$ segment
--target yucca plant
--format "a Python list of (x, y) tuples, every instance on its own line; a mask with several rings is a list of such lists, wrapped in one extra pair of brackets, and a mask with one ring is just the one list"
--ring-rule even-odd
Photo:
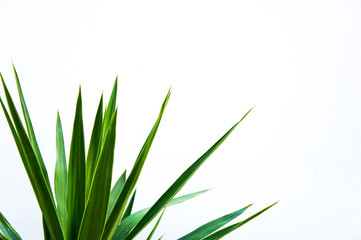
[[(116, 101), (117, 91), (117, 78), (113, 88), (110, 99), (103, 112), (103, 97), (101, 97), (95, 118), (88, 150), (86, 154), (82, 114), (82, 101), (80, 88), (77, 100), (68, 164), (66, 159), (62, 127), (59, 112), (57, 116), (56, 131), (56, 162), (54, 180), (54, 194), (51, 187), (47, 171), (38, 145), (15, 67), (13, 66), (19, 96), (26, 128), (24, 126), (1, 74), (1, 78), (7, 103), (7, 108), (1, 97), (0, 102), (5, 116), (42, 213), (43, 221), (44, 239), (61, 240), (112, 240), (130, 240), (135, 238), (154, 218), (159, 217), (147, 239), (154, 239), (153, 236), (166, 208), (185, 201), (208, 191), (203, 190), (178, 197), (174, 197), (204, 162), (230, 134), (251, 110), (250, 110), (212, 146), (188, 168), (177, 179), (152, 206), (133, 213), (132, 209), (136, 194), (136, 185), (151, 146), (160, 123), (171, 93), (170, 89), (161, 107), (159, 115), (144, 144), (129, 174), (123, 173), (111, 188), (116, 131), (117, 113)], [(224, 226), (244, 212), (250, 205), (211, 221), (197, 228), (193, 231), (179, 238), (181, 240), (208, 240), (219, 239), (233, 231), (275, 205), (274, 203), (246, 219), (225, 227)], [(20, 236), (0, 212), (0, 240), (20, 240)]]

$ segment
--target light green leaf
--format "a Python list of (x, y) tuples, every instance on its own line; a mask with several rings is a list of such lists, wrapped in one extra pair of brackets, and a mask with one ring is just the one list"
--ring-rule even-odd
[(57, 204), (58, 215), (63, 229), (65, 229), (66, 223), (66, 205), (67, 183), (67, 167), (65, 150), (63, 134), (62, 125), (60, 117), (59, 112), (57, 113), (56, 132), (56, 162), (54, 178), (54, 187)]
[(126, 182), (115, 204), (111, 213), (110, 214), (105, 227), (102, 237), (103, 240), (111, 239), (120, 221), (125, 209), (127, 202), (135, 187), (139, 177), (145, 161), (148, 154), (153, 141), (161, 120), (164, 111), (169, 99), (171, 91), (169, 90), (161, 108), (159, 115), (138, 156), (136, 161), (130, 174), (126, 181)]
[(85, 153), (83, 125), (82, 112), (82, 108), (81, 91), (79, 88), (79, 93), (77, 101), (75, 117), (73, 127), (72, 139), (71, 144), (70, 151), (68, 172), (67, 187), (67, 192), (66, 207), (67, 211), (66, 226), (66, 240), (72, 240), (77, 238), (83, 214), (85, 205)]
[[(111, 120), (98, 161), (91, 186), (88, 200), (86, 206), (78, 238), (78, 240), (100, 239), (105, 223), (111, 185), (114, 157), (114, 153), (116, 130), (116, 120), (117, 110), (116, 110)], [(96, 216), (96, 225), (94, 222)]]
[(164, 209), (155, 225), (152, 230), (147, 239), (147, 240), (151, 240), (161, 220), (164, 214), (165, 210), (166, 209)]
[(17, 240), (21, 240), (21, 238), (19, 235), (6, 219), (0, 211), (0, 237), (3, 237), (4, 239)]
[(4, 235), (0, 232), (0, 240), (12, 240), (14, 239), (10, 239)]
[[(114, 235), (112, 239), (113, 240), (124, 240), (128, 234), (146, 213), (148, 210), (149, 212), (150, 206), (149, 208), (143, 209), (132, 214), (123, 220), (117, 227)], [(175, 198), (170, 201), (167, 206), (168, 207), (178, 204), (200, 195), (210, 190), (211, 189), (207, 189), (205, 190), (204, 190), (188, 194)]]
[(275, 205), (277, 202), (267, 207), (260, 211), (248, 218), (244, 220), (227, 227), (220, 230), (208, 236), (201, 239), (202, 240), (217, 240), (223, 237), (232, 232), (246, 223), (250, 221), (264, 212)]
[(109, 215), (113, 208), (115, 203), (118, 198), (126, 180), (126, 171), (124, 171), (122, 175), (119, 178), (114, 186), (111, 191), (109, 202), (109, 206), (107, 212), (107, 219)]
[(131, 240), (155, 217), (180, 190), (190, 178), (198, 169), (205, 161), (218, 147), (229, 135), (236, 127), (248, 114), (252, 109), (245, 114), (239, 122), (238, 122), (227, 132), (205, 153), (186, 170), (169, 188), (157, 201), (151, 208), (147, 213), (134, 228), (127, 237), (126, 240)]
[(53, 196), (41, 169), (30, 141), (23, 126), (18, 113), (8, 90), (1, 74), (0, 74), (9, 108), (12, 117), (14, 122), (14, 125), (1, 98), (0, 97), (0, 102), (11, 131), (12, 133), (19, 152), (33, 189), (39, 205), (44, 217), (52, 238), (62, 240), (63, 236), (59, 220), (57, 214), (54, 201)]
[(237, 217), (241, 214), (248, 208), (252, 205), (252, 204), (241, 209), (228, 214), (209, 222), (199, 227), (193, 231), (186, 235), (178, 239), (179, 240), (184, 240), (201, 239), (207, 236), (223, 226)]

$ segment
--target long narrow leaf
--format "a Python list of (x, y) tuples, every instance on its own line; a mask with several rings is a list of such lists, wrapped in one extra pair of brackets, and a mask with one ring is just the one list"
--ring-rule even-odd
[[(144, 209), (143, 209), (132, 214), (125, 219), (118, 225), (112, 240), (124, 240), (128, 234), (133, 228), (142, 218), (150, 208), (151, 207)], [(168, 203), (167, 207), (169, 207), (178, 204), (200, 195), (210, 190), (211, 189), (207, 189), (205, 190), (204, 190), (188, 194), (173, 199)]]
[(98, 158), (101, 148), (101, 142), (102, 132), (103, 104), (103, 96), (101, 96), (101, 97), (96, 115), (93, 128), (87, 156), (86, 163), (86, 198), (87, 200), (88, 196), (90, 190), (90, 187), (93, 177), (97, 163)]
[(203, 225), (186, 235), (178, 239), (179, 240), (184, 240), (201, 239), (207, 236), (223, 226), (237, 217), (241, 214), (252, 205), (252, 204), (241, 209), (228, 214), (209, 222)]
[(43, 216), (43, 226), (44, 240), (51, 240), (51, 236), (48, 228), (45, 221), (45, 219)]
[(147, 238), (147, 240), (151, 240), (161, 220), (164, 214), (165, 210), (166, 209), (164, 209), (156, 223), (151, 232)]
[(243, 225), (250, 221), (264, 212), (275, 205), (277, 202), (267, 207), (253, 215), (248, 218), (244, 220), (227, 227), (220, 230), (206, 237), (202, 238), (202, 240), (217, 240), (223, 237), (232, 232)]
[(111, 191), (109, 202), (109, 206), (107, 212), (107, 219), (109, 215), (113, 208), (115, 203), (118, 198), (126, 180), (126, 171), (124, 171), (122, 175), (119, 178), (116, 183), (113, 187)]
[[(12, 64), (16, 82), (19, 97), (26, 126), (29, 138), (36, 156), (37, 161), (38, 161), (42, 171), (43, 175), (44, 176), (51, 194), (52, 194), (51, 187), (46, 167), (45, 166), (38, 144), (32, 124), (31, 120), (27, 107), (22, 90), (18, 75), (16, 70), (14, 64)], [(49, 231), (44, 218), (43, 216), (43, 224), (45, 237), (49, 235)], [(52, 198), (54, 198), (53, 195)]]
[(65, 150), (63, 133), (61, 119), (58, 111), (57, 115), (56, 130), (56, 162), (54, 178), (54, 188), (57, 205), (58, 214), (61, 224), (64, 230), (66, 223), (66, 205), (67, 183), (67, 167)]
[(2, 77), (0, 74), (9, 108), (12, 117), (14, 122), (14, 126), (11, 120), (5, 106), (3, 102), (0, 97), (0, 100), (3, 110), (16, 144), (33, 189), (51, 235), (55, 239), (63, 239), (63, 236), (60, 224), (55, 207), (54, 199), (48, 184), (44, 176), (29, 139), (23, 126), (10, 94)]
[(85, 205), (85, 153), (82, 110), (81, 92), (79, 88), (79, 93), (77, 103), (72, 136), (71, 146), (70, 151), (68, 172), (67, 189), (66, 210), (67, 208), (66, 229), (66, 239), (72, 240), (77, 238), (82, 218)]
[(108, 129), (110, 122), (111, 118), (113, 115), (116, 108), (117, 87), (117, 81), (118, 77), (116, 77), (111, 95), (105, 111), (103, 125), (103, 138), (104, 138)]
[(0, 240), (12, 240), (14, 239), (9, 239), (8, 237), (4, 235), (0, 232)]
[(21, 240), (21, 238), (19, 235), (6, 219), (0, 211), (0, 234), (1, 232), (6, 240), (6, 237), (11, 240)]
[(154, 125), (143, 146), (139, 154), (131, 172), (122, 190), (120, 195), (115, 204), (113, 209), (108, 218), (102, 237), (103, 240), (110, 239), (112, 237), (124, 212), (126, 204), (136, 185), (142, 169), (151, 146), (160, 123), (163, 113), (168, 102), (170, 96), (171, 90), (169, 90), (167, 95), (163, 103), (158, 117)]
[(16, 69), (15, 68), (14, 63), (13, 65), (13, 69), (17, 86), (19, 96), (21, 104), (23, 115), (25, 120), (26, 126), (28, 133), (29, 138), (32, 145), (38, 161), (41, 167), (44, 176), (47, 182), (49, 189), (51, 189), (51, 187), (47, 171), (37, 142), (35, 134), (30, 117), (24, 97)]
[(229, 135), (236, 127), (248, 114), (252, 109), (245, 114), (239, 122), (238, 122), (227, 132), (205, 153), (186, 170), (169, 188), (157, 201), (151, 208), (143, 218), (134, 228), (130, 233), (126, 239), (127, 240), (131, 240), (155, 217), (180, 190), (190, 178), (199, 168), (205, 161), (218, 147)]
[(131, 213), (133, 208), (134, 203), (136, 194), (136, 188), (131, 198), (125, 211), (122, 217), (121, 221), (128, 217)]
[[(91, 186), (90, 192), (79, 233), (78, 240), (100, 239), (105, 223), (108, 204), (111, 186), (112, 174), (114, 157), (114, 153), (116, 130), (116, 118), (117, 112), (116, 110), (111, 120), (98, 161)], [(94, 224), (94, 217), (96, 217), (96, 224)]]

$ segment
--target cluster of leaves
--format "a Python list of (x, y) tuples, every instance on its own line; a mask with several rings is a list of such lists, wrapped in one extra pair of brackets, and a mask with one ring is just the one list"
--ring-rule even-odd
[[(88, 150), (86, 154), (85, 147), (82, 113), (82, 101), (80, 88), (77, 101), (68, 164), (66, 158), (61, 120), (58, 112), (56, 128), (56, 163), (54, 181), (54, 195), (50, 184), (48, 174), (35, 135), (16, 70), (14, 69), (15, 77), (23, 115), (25, 122), (24, 126), (3, 78), (0, 73), (7, 103), (7, 108), (0, 97), (0, 102), (31, 184), (42, 213), (44, 234), (44, 239), (63, 240), (94, 240), (129, 240), (133, 239), (155, 218), (159, 215), (158, 220), (147, 239), (151, 239), (167, 207), (180, 203), (206, 192), (207, 190), (192, 193), (178, 197), (174, 197), (197, 170), (205, 161), (229, 135), (251, 110), (187, 169), (178, 178), (151, 207), (133, 213), (132, 208), (136, 194), (136, 185), (151, 146), (160, 123), (171, 92), (169, 91), (162, 105), (159, 115), (144, 144), (128, 176), (125, 172), (121, 175), (113, 187), (111, 187), (116, 130), (117, 109), (116, 107), (117, 81), (116, 79), (110, 99), (103, 112), (103, 96), (101, 97), (95, 119)], [(202, 239), (206, 240), (219, 239), (256, 217), (274, 205), (274, 203), (248, 218), (229, 226), (221, 228), (226, 224), (244, 212), (250, 205), (205, 224), (179, 239), (184, 240)], [(0, 212), (0, 240), (20, 240), (20, 236)]]

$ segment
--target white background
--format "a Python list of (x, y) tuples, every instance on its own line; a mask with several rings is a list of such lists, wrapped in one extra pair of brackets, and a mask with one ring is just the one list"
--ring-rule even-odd
[[(278, 200), (278, 205), (230, 235), (225, 239), (271, 240), (338, 239), (361, 240), (361, 28), (361, 2), (357, 0), (247, 1), (212, 0), (172, 1), (28, 1), (0, 0), (0, 70), (14, 95), (16, 90), (11, 64), (12, 59), (17, 68), (42, 153), (52, 180), (55, 164), (55, 129), (56, 111), (60, 111), (64, 127), (66, 145), (69, 146), (78, 87), (82, 85), (86, 138), (88, 142), (98, 101), (103, 90), (108, 100), (115, 77), (119, 77), (118, 104), (119, 108), (116, 158), (114, 177), (119, 176), (125, 168), (129, 170), (155, 120), (168, 88), (172, 85), (173, 92), (162, 122), (139, 182), (136, 209), (151, 205), (183, 171), (205, 151), (254, 105), (253, 111), (191, 179), (181, 193), (186, 193), (212, 187), (212, 191), (186, 203), (168, 209), (156, 235), (166, 234), (164, 239), (176, 239), (207, 221), (255, 202), (241, 219)], [(0, 209), (24, 239), (42, 239), (41, 215), (5, 119), (1, 113), (0, 122)]]

